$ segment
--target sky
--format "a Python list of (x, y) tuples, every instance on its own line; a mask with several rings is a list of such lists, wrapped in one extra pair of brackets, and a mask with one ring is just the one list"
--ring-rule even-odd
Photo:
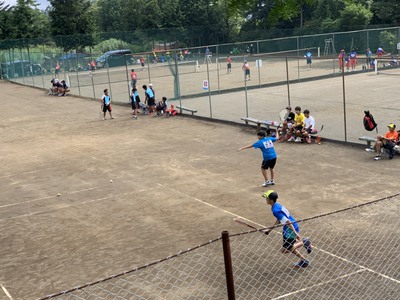
[[(46, 10), (45, 9), (49, 4), (47, 0), (37, 0), (35, 1), (39, 4), (38, 8), (42, 10)], [(17, 1), (15, 0), (1, 0), (4, 1), (5, 6), (6, 5), (8, 4), (11, 5), (15, 5)]]

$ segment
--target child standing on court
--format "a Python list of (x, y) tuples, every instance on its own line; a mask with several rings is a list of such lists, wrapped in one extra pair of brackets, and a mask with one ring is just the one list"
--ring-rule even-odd
[(134, 85), (131, 90), (130, 100), (132, 109), (132, 114), (134, 119), (137, 119), (137, 109), (139, 108), (140, 98), (136, 87)]
[(231, 73), (231, 60), (230, 56), (227, 56), (227, 74), (230, 73)]
[(104, 89), (104, 93), (102, 97), (102, 105), (103, 116), (103, 120), (106, 120), (106, 113), (108, 110), (111, 119), (114, 119), (113, 115), (112, 117), (112, 112), (111, 99), (109, 95), (108, 94), (108, 89)]
[(251, 77), (250, 74), (250, 68), (249, 63), (245, 60), (242, 67), (242, 71), (243, 69), (245, 73), (245, 80), (249, 80), (249, 82)]
[[(279, 133), (276, 128), (276, 137), (266, 137), (264, 131), (260, 131), (257, 133), (258, 141), (253, 144), (248, 145), (238, 149), (240, 151), (246, 149), (253, 148), (257, 149), (257, 148), (261, 150), (263, 155), (263, 160), (261, 166), (261, 171), (265, 181), (262, 185), (264, 187), (275, 184), (274, 179), (274, 167), (276, 163), (277, 157), (274, 147), (273, 143), (279, 139)], [(270, 169), (271, 180), (268, 179), (267, 170)]]

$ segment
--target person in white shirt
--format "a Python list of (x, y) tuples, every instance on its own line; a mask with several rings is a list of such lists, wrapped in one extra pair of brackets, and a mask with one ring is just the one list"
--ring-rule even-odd
[(304, 126), (302, 130), (302, 136), (306, 139), (307, 143), (311, 143), (311, 139), (310, 134), (315, 133), (316, 133), (315, 126), (315, 119), (310, 115), (310, 111), (307, 109), (303, 111), (305, 117), (304, 122)]

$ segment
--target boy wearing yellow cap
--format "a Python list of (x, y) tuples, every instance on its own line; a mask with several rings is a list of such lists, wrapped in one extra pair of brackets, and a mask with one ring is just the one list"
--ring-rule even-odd
[(389, 150), (389, 159), (392, 159), (394, 156), (394, 147), (398, 141), (399, 139), (398, 133), (395, 129), (396, 125), (392, 123), (391, 122), (388, 126), (389, 130), (384, 136), (378, 135), (377, 137), (377, 141), (374, 146), (374, 148), (377, 154), (374, 159), (377, 160), (381, 159), (381, 149), (382, 147)]
[(300, 229), (298, 224), (295, 219), (284, 206), (276, 202), (278, 198), (278, 194), (273, 190), (269, 190), (263, 194), (262, 197), (266, 198), (267, 204), (271, 205), (271, 209), (274, 216), (277, 219), (273, 226), (280, 224), (284, 225), (282, 234), (283, 238), (283, 245), (281, 251), (283, 254), (291, 252), (301, 259), (295, 265), (296, 268), (305, 268), (309, 266), (309, 261), (300, 253), (298, 249), (304, 246), (309, 254), (312, 252), (312, 246), (310, 240), (307, 238), (302, 239), (299, 233)]

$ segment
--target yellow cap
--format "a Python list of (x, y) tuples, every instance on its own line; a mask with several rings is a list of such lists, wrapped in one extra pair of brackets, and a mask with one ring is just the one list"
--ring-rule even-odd
[(261, 197), (268, 198), (269, 198), (270, 194), (276, 191), (272, 190), (269, 190), (261, 195), (263, 196)]

